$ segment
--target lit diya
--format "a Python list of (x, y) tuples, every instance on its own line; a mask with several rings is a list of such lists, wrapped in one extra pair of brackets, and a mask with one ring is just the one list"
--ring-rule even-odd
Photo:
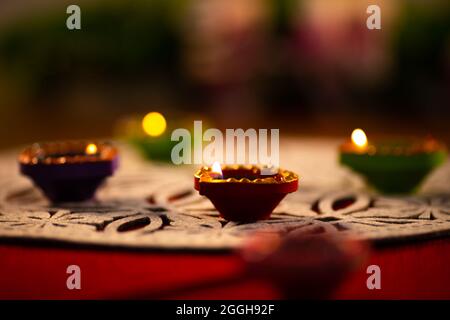
[(246, 166), (234, 165), (221, 167), (219, 163), (215, 162), (212, 167), (204, 167), (197, 171), (194, 177), (195, 188), (200, 194), (208, 197), (224, 219), (231, 221), (237, 221), (246, 222), (260, 220), (269, 218), (271, 213), (285, 196), (289, 193), (295, 192), (298, 188), (298, 176), (292, 172), (285, 170), (279, 169), (270, 175), (261, 175), (261, 167), (252, 165)]
[(96, 190), (101, 183), (117, 169), (119, 157), (117, 149), (108, 143), (90, 143), (79, 141), (68, 141), (66, 142), (36, 143), (26, 148), (19, 156), (19, 163), (21, 173), (31, 178), (35, 184), (39, 187), (50, 200), (54, 202), (59, 202), (82, 201), (90, 199), (94, 196)]
[(381, 139), (369, 142), (363, 130), (359, 129), (355, 129), (352, 134), (351, 140), (341, 145), (340, 150), (340, 162), (366, 177), (367, 181), (378, 190), (385, 193), (408, 193), (416, 191), (420, 184), (431, 171), (443, 163), (447, 157), (446, 147), (441, 143), (431, 138), (425, 138), (421, 139), (417, 138)]
[(171, 160), (171, 151), (176, 142), (171, 141), (170, 135), (167, 131), (167, 122), (165, 117), (160, 112), (148, 112), (143, 118), (141, 122), (141, 130), (129, 138), (132, 144), (142, 153), (145, 158), (153, 160), (167, 162)]
[(173, 147), (179, 142), (171, 140), (171, 130), (180, 125), (178, 121), (171, 121), (170, 126), (165, 116), (159, 112), (153, 111), (148, 113), (141, 119), (133, 117), (127, 119), (122, 123), (121, 134), (124, 135), (126, 140), (130, 142), (141, 154), (146, 159), (161, 162), (171, 162), (171, 154)]

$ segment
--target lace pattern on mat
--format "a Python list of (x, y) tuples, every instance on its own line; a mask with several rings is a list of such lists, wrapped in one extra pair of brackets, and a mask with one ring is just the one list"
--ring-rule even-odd
[(364, 189), (360, 179), (336, 165), (335, 157), (336, 143), (329, 141), (288, 141), (283, 148), (286, 167), (297, 171), (301, 177), (299, 191), (287, 197), (275, 211), (270, 220), (244, 224), (225, 221), (221, 219), (211, 203), (192, 189), (192, 175), (194, 168), (176, 168), (166, 165), (151, 165), (142, 161), (124, 146), (122, 151), (123, 167), (116, 176), (108, 180), (98, 193), (97, 200), (85, 203), (50, 204), (28, 180), (18, 175), (13, 153), (0, 156), (0, 238), (30, 239), (92, 245), (166, 249), (227, 249), (239, 246), (246, 237), (254, 232), (274, 232), (285, 234), (300, 229), (311, 234), (326, 233), (340, 233), (377, 241), (394, 241), (450, 234), (450, 165), (445, 165), (428, 180), (419, 195), (403, 197), (388, 197), (372, 193)]

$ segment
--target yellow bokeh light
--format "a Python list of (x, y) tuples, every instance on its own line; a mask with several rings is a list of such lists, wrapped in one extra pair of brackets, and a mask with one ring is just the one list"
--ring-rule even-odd
[(356, 146), (361, 147), (366, 147), (368, 143), (367, 137), (365, 133), (362, 129), (356, 129), (352, 131), (351, 137), (352, 141)]
[(85, 150), (86, 154), (91, 155), (96, 154), (98, 150), (97, 146), (95, 144), (91, 143), (87, 145)]
[(161, 113), (157, 112), (150, 112), (143, 118), (142, 123), (142, 127), (146, 134), (147, 134), (154, 137), (159, 136), (165, 132), (167, 124), (165, 119), (163, 115)]

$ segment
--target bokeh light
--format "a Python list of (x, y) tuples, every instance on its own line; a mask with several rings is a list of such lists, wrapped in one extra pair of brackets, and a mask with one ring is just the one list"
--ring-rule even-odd
[(159, 136), (165, 132), (167, 125), (166, 119), (164, 117), (161, 113), (157, 112), (150, 112), (143, 118), (142, 125), (144, 131), (149, 135), (153, 137), (155, 137)]

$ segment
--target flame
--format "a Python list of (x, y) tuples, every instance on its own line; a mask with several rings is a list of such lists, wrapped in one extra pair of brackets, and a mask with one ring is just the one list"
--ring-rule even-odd
[(89, 155), (93, 155), (97, 153), (98, 149), (96, 145), (96, 144), (91, 143), (87, 145), (85, 149), (85, 153)]
[(351, 135), (351, 139), (353, 143), (354, 144), (358, 147), (362, 148), (367, 146), (368, 142), (367, 136), (366, 136), (365, 132), (361, 129), (354, 129)]
[(221, 178), (223, 175), (220, 163), (217, 161), (215, 161), (212, 166), (211, 174), (212, 173), (213, 173), (217, 175), (220, 175)]
[(161, 113), (157, 112), (150, 112), (143, 118), (142, 123), (142, 127), (145, 132), (146, 133), (150, 136), (155, 137), (159, 136), (165, 132), (167, 125), (166, 119), (164, 117)]

